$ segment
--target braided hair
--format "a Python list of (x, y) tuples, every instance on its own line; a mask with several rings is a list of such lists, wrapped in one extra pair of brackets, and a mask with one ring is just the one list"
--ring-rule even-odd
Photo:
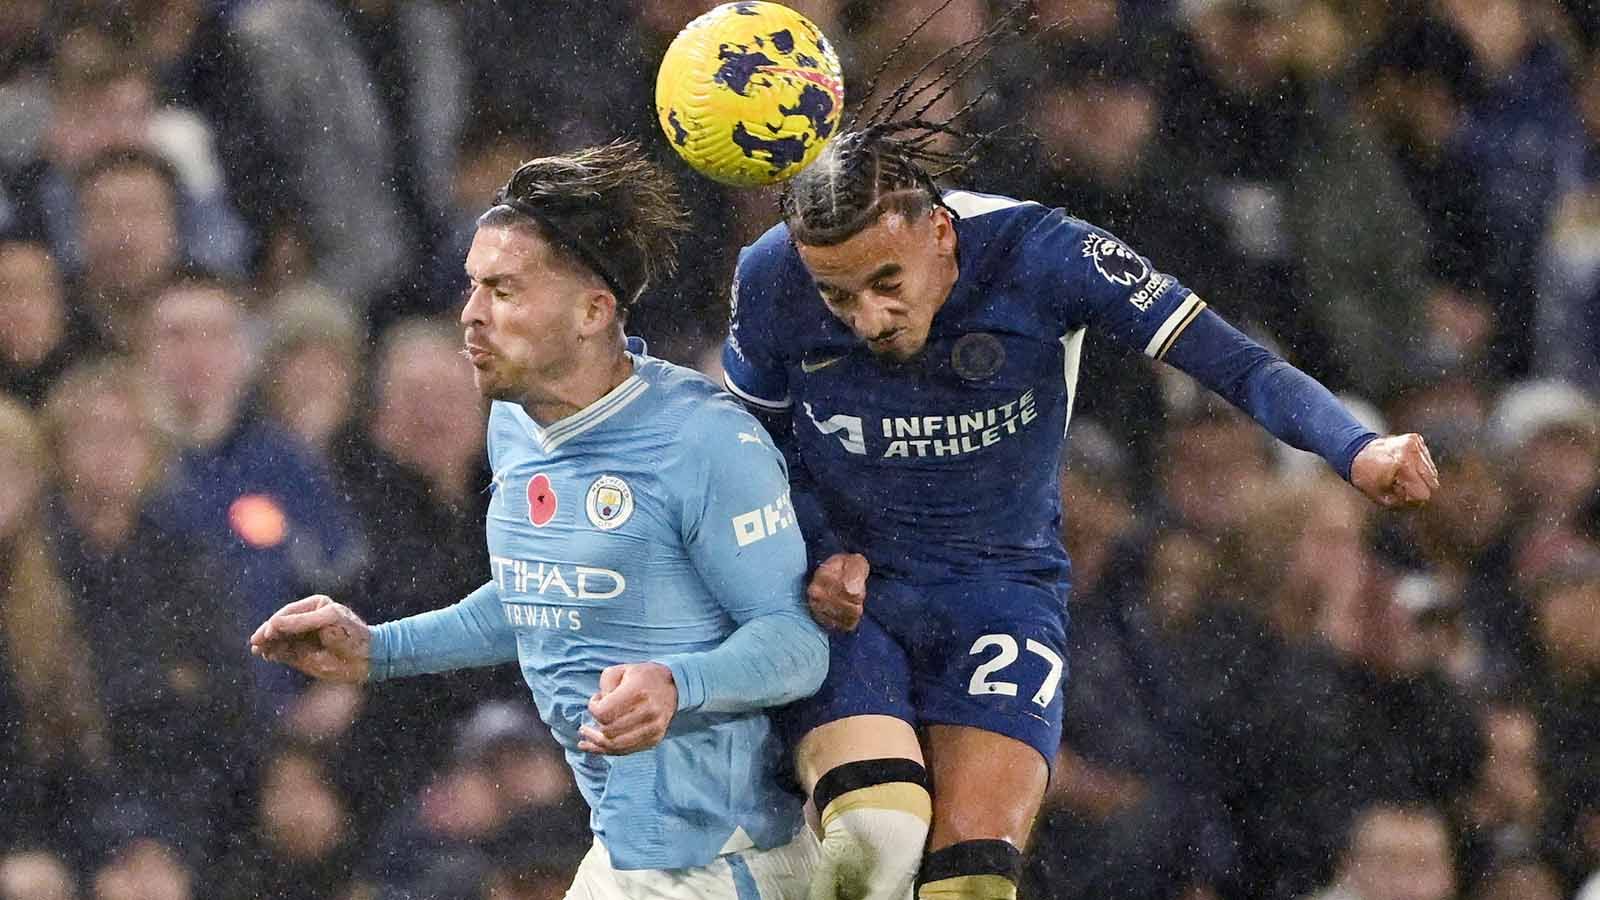
[(637, 143), (621, 140), (564, 154), (524, 162), (494, 196), (491, 207), (477, 220), (480, 227), (529, 227), (565, 258), (597, 275), (609, 286), (621, 310), (632, 304), (647, 287), (674, 275), (679, 238), (688, 228), (687, 216), (672, 178), (645, 157)]
[[(1027, 0), (1014, 0), (979, 35), (951, 46), (925, 62), (867, 112), (865, 102), (854, 111), (840, 134), (824, 148), (815, 161), (787, 182), (780, 196), (780, 210), (794, 240), (813, 247), (840, 244), (891, 212), (911, 219), (945, 205), (936, 180), (967, 166), (990, 134), (973, 134), (957, 124), (991, 94), (986, 89), (943, 120), (928, 117), (931, 110), (992, 54), (1006, 36), (1030, 20)], [(875, 95), (880, 77), (927, 24), (954, 1), (945, 0), (900, 39), (872, 74), (863, 95), (868, 101)], [(936, 146), (941, 135), (955, 138), (960, 148), (952, 152)]]

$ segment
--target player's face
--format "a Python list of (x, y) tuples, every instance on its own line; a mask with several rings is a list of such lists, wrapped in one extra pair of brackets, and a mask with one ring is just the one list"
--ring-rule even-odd
[(909, 220), (899, 212), (883, 215), (877, 222), (843, 242), (832, 246), (796, 245), (800, 255), (816, 283), (825, 305), (880, 357), (905, 362), (920, 353), (927, 341), (933, 318), (946, 299), (958, 275), (955, 232), (949, 213), (938, 207), (928, 214)]
[(491, 399), (521, 402), (539, 393), (539, 386), (561, 379), (575, 366), (584, 283), (555, 259), (545, 242), (526, 229), (488, 226), (478, 228), (464, 267), (471, 284), (460, 318), (465, 330), (465, 353), (474, 366), (474, 380), (481, 394)]

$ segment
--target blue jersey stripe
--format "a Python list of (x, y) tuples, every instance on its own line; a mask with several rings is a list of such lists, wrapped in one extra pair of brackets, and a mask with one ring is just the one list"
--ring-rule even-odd
[(736, 853), (726, 856), (736, 891), (737, 900), (761, 900), (761, 895), (757, 884), (748, 864), (741, 854)]

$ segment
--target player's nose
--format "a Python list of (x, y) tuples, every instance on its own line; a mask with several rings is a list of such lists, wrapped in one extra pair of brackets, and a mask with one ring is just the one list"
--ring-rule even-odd
[(869, 301), (863, 301), (857, 311), (852, 315), (850, 324), (856, 335), (864, 340), (870, 340), (880, 336), (892, 329), (892, 317), (889, 312), (882, 304)]
[(474, 286), (468, 293), (460, 315), (460, 323), (467, 326), (479, 326), (486, 324), (487, 306), (487, 291), (481, 286)]

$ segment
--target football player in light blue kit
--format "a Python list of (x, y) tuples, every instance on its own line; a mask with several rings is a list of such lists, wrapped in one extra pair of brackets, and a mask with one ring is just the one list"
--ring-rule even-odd
[(472, 284), (461, 318), (477, 385), (493, 402), (488, 428), (494, 491), (488, 513), (489, 581), (453, 606), (372, 627), (324, 595), (291, 602), (252, 636), (253, 652), (321, 678), (348, 681), (396, 677), (517, 661), (591, 808), (595, 844), (583, 862), (568, 898), (803, 898), (818, 844), (803, 822), (801, 800), (781, 787), (775, 773), (786, 755), (764, 709), (812, 694), (825, 676), (829, 647), (802, 600), (805, 551), (789, 500), (783, 457), (744, 408), (696, 373), (644, 355), (642, 344), (625, 343), (621, 314), (649, 282), (668, 270), (683, 217), (668, 179), (626, 142), (523, 164), (484, 213), (465, 265)]

